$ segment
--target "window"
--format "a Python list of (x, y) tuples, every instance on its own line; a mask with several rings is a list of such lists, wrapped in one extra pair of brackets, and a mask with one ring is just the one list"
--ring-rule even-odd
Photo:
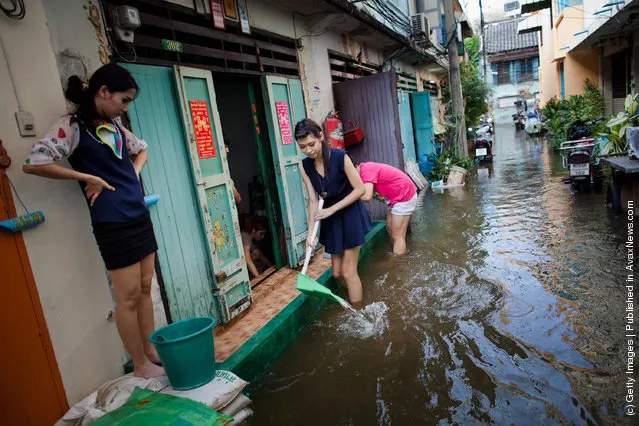
[(510, 12), (519, 9), (520, 6), (518, 1), (512, 1), (514, 2), (509, 2), (504, 4), (504, 11), (506, 12)]
[(534, 80), (534, 62), (533, 58), (529, 58), (520, 61), (520, 81), (525, 81)]
[(583, 4), (583, 0), (557, 0), (557, 8), (558, 14), (561, 14), (565, 8), (566, 8)]
[(510, 84), (511, 82), (510, 67), (510, 62), (502, 62), (497, 64), (497, 78), (498, 84)]

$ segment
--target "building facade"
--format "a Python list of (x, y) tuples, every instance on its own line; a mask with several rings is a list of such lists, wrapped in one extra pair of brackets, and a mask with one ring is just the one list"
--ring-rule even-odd
[(565, 99), (573, 95), (583, 93), (583, 84), (587, 78), (600, 86), (606, 103), (606, 114), (615, 114), (623, 110), (623, 101), (627, 95), (634, 92), (634, 79), (639, 71), (636, 59), (638, 28), (636, 21), (638, 1), (629, 0), (614, 2), (599, 0), (564, 0), (556, 2), (527, 0), (523, 2), (522, 11), (531, 15), (520, 24), (520, 32), (537, 32), (539, 37), (541, 96), (542, 105), (553, 97)]
[(508, 121), (516, 110), (515, 101), (522, 99), (533, 99), (539, 95), (539, 58), (537, 36), (533, 34), (519, 34), (517, 29), (522, 19), (513, 19), (485, 25), (486, 54), (489, 72), (488, 81), (492, 86), (492, 91), (494, 115), (497, 121)]

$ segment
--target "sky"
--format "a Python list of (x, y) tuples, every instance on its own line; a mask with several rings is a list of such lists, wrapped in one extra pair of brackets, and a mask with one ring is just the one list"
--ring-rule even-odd
[[(463, 7), (471, 24), (474, 25), (479, 23), (480, 15), (479, 4), (479, 0), (459, 0)], [(504, 13), (503, 7), (505, 3), (513, 0), (482, 0), (485, 18), (487, 18), (491, 15), (500, 14)]]

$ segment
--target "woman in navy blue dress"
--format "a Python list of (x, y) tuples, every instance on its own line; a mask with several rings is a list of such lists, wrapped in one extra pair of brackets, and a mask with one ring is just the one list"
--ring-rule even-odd
[[(120, 120), (139, 91), (138, 85), (128, 71), (114, 64), (107, 64), (98, 69), (85, 85), (76, 75), (70, 78), (64, 96), (77, 107), (71, 114), (63, 116), (41, 141), (36, 142), (23, 168), (26, 173), (49, 178), (79, 181), (87, 200), (94, 236), (114, 287), (116, 299), (116, 324), (123, 343), (134, 363), (134, 373), (137, 377), (150, 378), (165, 375), (157, 351), (148, 339), (154, 328), (154, 321), (151, 288), (154, 271), (155, 254), (158, 247), (149, 213), (138, 177), (148, 158), (147, 144), (123, 127)], [(63, 159), (67, 159), (72, 169), (56, 163)]]
[[(364, 243), (366, 234), (372, 228), (369, 216), (360, 199), (364, 193), (364, 184), (350, 159), (343, 150), (329, 148), (320, 126), (309, 118), (298, 122), (295, 128), (295, 137), (300, 148), (307, 157), (303, 161), (303, 179), (309, 194), (309, 224), (321, 219), (321, 224), (319, 240), (332, 259), (333, 277), (348, 289), (350, 302), (356, 305), (363, 301), (362, 286), (357, 269), (360, 247)], [(318, 211), (318, 195), (325, 200), (323, 209)], [(315, 247), (317, 240), (311, 241), (309, 234), (308, 246)]]

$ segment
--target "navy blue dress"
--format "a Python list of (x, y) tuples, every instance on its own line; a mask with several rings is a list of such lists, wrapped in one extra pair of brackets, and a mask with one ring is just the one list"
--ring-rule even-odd
[[(325, 247), (325, 251), (330, 254), (341, 254), (347, 249), (363, 245), (365, 241), (365, 236), (372, 228), (370, 218), (361, 200), (357, 200), (356, 202), (337, 212), (330, 217), (322, 220), (320, 231), (319, 242)], [(313, 159), (305, 158), (302, 163), (305, 171), (311, 182), (316, 194), (327, 193), (324, 208), (331, 207), (349, 195), (353, 189), (344, 170), (344, 163), (345, 151), (332, 148), (330, 152), (331, 172), (329, 181), (320, 175), (315, 168)]]

